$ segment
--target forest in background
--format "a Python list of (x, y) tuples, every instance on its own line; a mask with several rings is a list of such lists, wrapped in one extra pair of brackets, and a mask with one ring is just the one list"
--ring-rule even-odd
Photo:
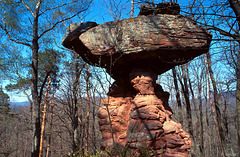
[[(1, 8), (0, 15), (1, 19), (0, 24), (0, 81), (9, 80), (10, 84), (0, 88), (0, 157), (17, 156), (78, 156), (101, 154), (99, 143), (101, 137), (98, 127), (97, 111), (101, 103), (101, 99), (105, 97), (113, 80), (103, 69), (94, 67), (84, 63), (79, 55), (61, 46), (61, 41), (70, 23), (90, 21), (95, 18), (99, 20), (98, 13), (94, 8), (97, 4), (103, 7), (104, 12), (101, 18), (107, 21), (114, 21), (137, 16), (139, 11), (138, 7), (142, 4), (154, 5), (160, 2), (177, 2), (173, 0), (160, 1), (154, 0), (145, 1), (139, 0), (106, 0), (100, 1), (96, 0), (60, 1), (37, 0), (33, 1), (23, 0), (2, 0), (0, 4)], [(240, 38), (239, 32), (240, 20), (240, 0), (195, 0), (185, 1), (177, 0), (181, 8), (181, 14), (196, 19), (196, 23), (202, 26), (212, 33), (213, 37), (210, 48), (209, 53), (203, 55), (186, 64), (177, 67), (159, 76), (158, 83), (162, 85), (164, 90), (170, 93), (169, 103), (174, 112), (173, 119), (182, 124), (184, 129), (191, 135), (192, 142), (191, 156), (216, 156), (235, 157), (239, 156), (240, 144), (240, 58), (239, 48)], [(5, 92), (22, 93), (29, 99), (30, 106), (10, 108), (10, 96)]]

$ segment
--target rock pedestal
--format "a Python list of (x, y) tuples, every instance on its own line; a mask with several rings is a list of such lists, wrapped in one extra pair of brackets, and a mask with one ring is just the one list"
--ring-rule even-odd
[(191, 144), (190, 136), (182, 129), (181, 124), (175, 122), (171, 119), (172, 111), (168, 104), (169, 93), (163, 91), (162, 87), (156, 83), (157, 75), (150, 71), (139, 69), (141, 70), (134, 70), (130, 73), (129, 82), (121, 82), (126, 86), (131, 84), (132, 88), (129, 87), (127, 91), (120, 88), (115, 83), (115, 87), (108, 97), (101, 102), (105, 105), (100, 108), (98, 113), (99, 119), (100, 130), (102, 133), (101, 149), (111, 149), (115, 146), (124, 148), (137, 156), (144, 155), (147, 149), (150, 154), (154, 156), (177, 157), (187, 157), (190, 150)]

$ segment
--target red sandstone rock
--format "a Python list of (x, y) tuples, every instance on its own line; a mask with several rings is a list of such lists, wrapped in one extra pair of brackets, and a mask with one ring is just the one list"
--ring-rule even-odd
[[(113, 146), (113, 142), (112, 135), (113, 133), (114, 141), (115, 142), (123, 146), (127, 144), (127, 139), (126, 141), (128, 122), (130, 113), (131, 103), (132, 98), (130, 97), (124, 97), (126, 98), (120, 97), (109, 97), (101, 101), (105, 105), (103, 106), (99, 109), (98, 114), (99, 119), (100, 131), (102, 132), (102, 136), (101, 149), (110, 148)], [(109, 121), (109, 117), (110, 115), (110, 119)]]
[[(191, 140), (189, 134), (182, 130), (181, 124), (174, 122), (171, 118), (172, 111), (167, 109), (169, 108), (167, 100), (170, 95), (165, 93), (160, 86), (156, 84), (155, 80), (156, 78), (154, 73), (143, 71), (141, 76), (139, 76), (139, 71), (134, 70), (134, 71), (131, 75), (131, 82), (134, 89), (138, 92), (134, 98), (128, 97), (119, 97), (120, 92), (115, 92), (119, 96), (114, 97), (113, 93), (110, 97), (103, 100), (104, 106), (99, 109), (99, 123), (103, 138), (102, 141), (102, 149), (110, 149), (113, 147), (112, 136), (113, 134), (115, 145), (122, 146), (122, 147), (126, 146), (130, 149), (129, 151), (137, 156), (143, 155), (142, 150), (148, 147), (153, 150), (153, 156), (180, 156), (187, 157), (191, 146)], [(111, 128), (110, 125), (107, 108), (111, 119)], [(134, 93), (134, 91), (126, 91), (129, 93)], [(155, 93), (159, 93), (157, 97)], [(142, 85), (141, 82), (145, 82)], [(123, 91), (122, 95), (125, 95)]]
[(140, 93), (138, 94), (145, 95), (153, 95), (154, 93), (154, 88), (152, 84), (152, 79), (149, 77), (144, 77), (144, 79), (138, 76), (136, 77), (138, 78), (136, 78), (132, 80), (131, 81), (133, 85), (134, 83), (133, 87)]

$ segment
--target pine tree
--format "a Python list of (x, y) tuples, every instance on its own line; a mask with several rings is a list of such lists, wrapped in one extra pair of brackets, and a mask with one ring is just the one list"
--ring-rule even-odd
[(0, 91), (0, 114), (5, 114), (10, 112), (10, 102), (9, 104), (10, 96), (9, 98), (8, 94), (4, 93), (3, 89), (2, 88), (1, 86)]

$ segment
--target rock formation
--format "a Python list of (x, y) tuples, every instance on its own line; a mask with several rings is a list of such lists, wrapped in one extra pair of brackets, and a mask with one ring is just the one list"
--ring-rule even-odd
[[(116, 146), (125, 148), (129, 151), (137, 156), (143, 155), (143, 149), (147, 148), (151, 148), (151, 155), (169, 157), (173, 156), (184, 157), (188, 156), (191, 145), (191, 140), (189, 134), (182, 129), (181, 124), (175, 122), (171, 119), (172, 111), (168, 104), (169, 93), (164, 91), (160, 85), (156, 84), (157, 76), (163, 73), (177, 65), (183, 64), (208, 51), (211, 39), (211, 34), (195, 23), (194, 20), (179, 14), (178, 10), (171, 15), (169, 11), (164, 11), (160, 4), (155, 8), (143, 6), (139, 16), (136, 18), (126, 19), (114, 22), (109, 22), (99, 25), (95, 23), (89, 22), (82, 24), (74, 24), (70, 26), (66, 35), (63, 40), (62, 44), (66, 47), (73, 49), (89, 64), (105, 68), (115, 81), (109, 90), (108, 97), (102, 101), (103, 106), (98, 111), (100, 130), (102, 134), (101, 149), (112, 149)], [(168, 7), (171, 9), (178, 9), (178, 5)], [(153, 14), (149, 14), (146, 8), (153, 10)]]
[[(99, 109), (99, 120), (100, 130), (102, 133), (102, 149), (111, 148), (113, 145), (113, 138), (115, 144), (122, 146), (127, 146), (134, 155), (140, 155), (145, 148), (152, 148), (151, 152), (153, 156), (187, 156), (191, 146), (191, 140), (189, 134), (182, 130), (181, 124), (175, 122), (171, 119), (172, 111), (168, 104), (169, 92), (164, 92), (160, 85), (156, 84), (157, 75), (149, 70), (141, 69), (133, 69), (130, 75), (130, 81), (133, 87), (131, 90), (125, 91), (113, 92), (110, 96), (101, 102), (105, 105)], [(118, 88), (113, 89), (118, 91)]]

